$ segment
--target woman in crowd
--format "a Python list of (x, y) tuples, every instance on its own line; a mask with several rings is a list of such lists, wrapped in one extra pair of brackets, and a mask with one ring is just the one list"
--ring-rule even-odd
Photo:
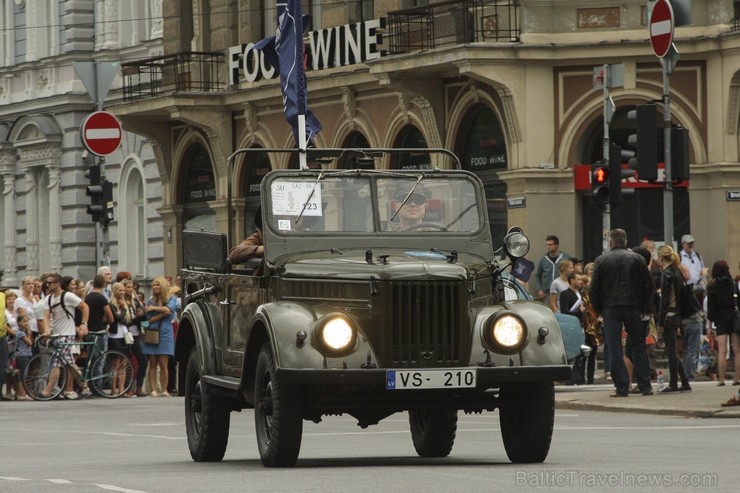
[(176, 298), (169, 295), (169, 282), (163, 277), (155, 277), (152, 283), (152, 295), (145, 308), (149, 326), (146, 330), (159, 330), (159, 344), (144, 344), (143, 353), (149, 356), (149, 368), (148, 379), (152, 397), (157, 397), (156, 373), (159, 368), (159, 376), (161, 395), (165, 397), (171, 396), (167, 391), (168, 375), (168, 362), (169, 356), (174, 355), (174, 336), (172, 324), (176, 310)]
[[(108, 332), (108, 344), (109, 350), (117, 350), (124, 353), (128, 358), (130, 354), (129, 347), (124, 338), (130, 324), (134, 317), (133, 310), (127, 301), (126, 296), (126, 289), (123, 283), (116, 283), (112, 284), (110, 306), (113, 313), (114, 321), (109, 327)], [(116, 374), (111, 383), (112, 393), (119, 394), (126, 384), (126, 362), (124, 358), (120, 358), (112, 362), (112, 368)], [(123, 397), (130, 397), (129, 392)]]
[(129, 393), (140, 397), (147, 396), (143, 391), (144, 380), (146, 376), (147, 366), (147, 358), (143, 352), (143, 344), (141, 328), (141, 322), (147, 319), (143, 304), (142, 304), (134, 292), (133, 283), (130, 279), (122, 281), (126, 288), (126, 298), (127, 302), (132, 308), (134, 316), (129, 325), (129, 331), (133, 336), (134, 342), (130, 347), (137, 363), (136, 376), (136, 388), (132, 387)]
[[(680, 257), (669, 245), (662, 245), (658, 250), (659, 261), (663, 272), (661, 286), (660, 321), (659, 325), (663, 327), (664, 331), (665, 350), (668, 357), (670, 384), (657, 392), (663, 393), (678, 392), (687, 392), (691, 390), (682, 362), (678, 357), (676, 343), (677, 333), (681, 327), (681, 300), (680, 293), (685, 282), (680, 269)], [(681, 380), (681, 388), (678, 387), (678, 379), (679, 375)]]
[(735, 353), (734, 364), (734, 385), (740, 384), (740, 335), (733, 332), (733, 321), (734, 321), (738, 290), (737, 284), (732, 279), (727, 261), (719, 260), (713, 264), (711, 275), (712, 279), (707, 289), (707, 318), (714, 323), (716, 338), (719, 350), (718, 363), (718, 386), (724, 386), (727, 366), (726, 354), (728, 337), (731, 337), (732, 348)]
[(22, 278), (20, 287), (21, 295), (15, 300), (14, 308), (17, 315), (22, 308), (29, 318), (29, 325), (32, 333), (31, 336), (34, 341), (38, 333), (38, 329), (36, 317), (34, 315), (34, 307), (36, 303), (36, 299), (34, 297), (34, 288), (35, 284), (33, 276), (26, 276)]
[(17, 377), (18, 373), (17, 369), (13, 363), (16, 355), (16, 344), (18, 329), (14, 304), (17, 298), (16, 293), (9, 289), (4, 291), (5, 297), (5, 315), (7, 331), (6, 341), (7, 340), (8, 361), (10, 365), (8, 369), (5, 382), (8, 390), (8, 394), (12, 399), (12, 394), (16, 387)]

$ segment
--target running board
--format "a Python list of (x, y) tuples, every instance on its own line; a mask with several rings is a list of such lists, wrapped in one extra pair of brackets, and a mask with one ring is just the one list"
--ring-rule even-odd
[(239, 390), (240, 386), (240, 379), (226, 376), (203, 376), (202, 379), (204, 382), (218, 387), (227, 388), (231, 390)]

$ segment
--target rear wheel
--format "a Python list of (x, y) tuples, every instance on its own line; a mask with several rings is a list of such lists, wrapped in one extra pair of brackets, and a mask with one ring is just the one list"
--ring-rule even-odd
[(38, 400), (46, 401), (54, 399), (60, 395), (66, 384), (67, 374), (66, 368), (63, 367), (59, 369), (59, 377), (48, 396), (44, 396), (43, 392), (49, 381), (50, 374), (53, 367), (51, 363), (52, 358), (51, 353), (41, 353), (32, 357), (27, 364), (22, 377), (22, 383), (26, 391), (33, 399)]
[(186, 429), (189, 449), (192, 459), (197, 462), (208, 462), (221, 461), (224, 457), (228, 442), (230, 427), (230, 419), (231, 413), (225, 402), (213, 395), (211, 386), (202, 381), (203, 374), (196, 348), (191, 351), (188, 361), (184, 385), (184, 389)]
[(410, 429), (415, 450), (420, 457), (445, 457), (449, 455), (452, 449), (456, 435), (457, 423), (457, 410), (434, 409), (436, 410), (413, 410), (409, 412)]
[(501, 431), (505, 449), (510, 460), (514, 463), (539, 463), (544, 461), (548, 455), (553, 431), (555, 410), (554, 387), (553, 382), (539, 382), (506, 386), (501, 389), (500, 396), (502, 403), (499, 409)]
[(301, 445), (303, 420), (302, 415), (302, 396), (299, 388), (286, 385), (276, 380), (276, 367), (270, 346), (268, 342), (262, 347), (257, 363), (255, 381), (255, 425), (258, 445), (261, 461), (267, 467), (289, 467), (296, 464)]
[(128, 356), (119, 351), (111, 350), (103, 353), (92, 362), (93, 366), (90, 385), (95, 393), (99, 396), (107, 398), (115, 398), (119, 397), (127, 392), (133, 384), (134, 378), (133, 366)]

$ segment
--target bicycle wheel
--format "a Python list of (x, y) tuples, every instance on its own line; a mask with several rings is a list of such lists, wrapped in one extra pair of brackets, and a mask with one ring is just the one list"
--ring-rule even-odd
[(60, 395), (65, 386), (67, 377), (67, 373), (65, 368), (60, 368), (58, 379), (56, 383), (53, 387), (49, 395), (45, 396), (43, 392), (49, 381), (50, 374), (52, 369), (51, 362), (52, 357), (51, 353), (42, 353), (34, 356), (30, 359), (26, 367), (22, 376), (22, 383), (27, 393), (35, 400), (46, 401), (54, 399)]
[(94, 371), (90, 379), (90, 384), (95, 393), (101, 397), (110, 398), (115, 398), (119, 397), (128, 391), (133, 383), (134, 379), (133, 365), (127, 355), (119, 351), (111, 350), (103, 353), (92, 363)]

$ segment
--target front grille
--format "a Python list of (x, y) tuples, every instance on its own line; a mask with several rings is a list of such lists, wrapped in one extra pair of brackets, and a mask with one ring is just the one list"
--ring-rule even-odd
[(385, 295), (383, 306), (390, 309), (386, 315), (390, 326), (382, 329), (386, 340), (390, 340), (390, 352), (393, 365), (402, 367), (447, 366), (458, 366), (461, 356), (461, 350), (465, 341), (461, 340), (461, 328), (468, 326), (464, 319), (467, 309), (461, 306), (461, 291), (464, 287), (462, 283), (454, 282), (391, 282), (389, 290), (383, 290)]

